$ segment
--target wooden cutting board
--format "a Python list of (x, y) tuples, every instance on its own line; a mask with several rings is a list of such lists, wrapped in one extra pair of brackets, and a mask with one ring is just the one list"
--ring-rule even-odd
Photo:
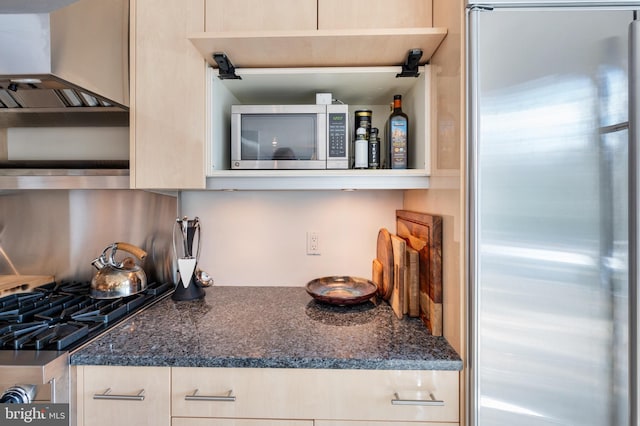
[(382, 276), (381, 281), (379, 284), (379, 294), (383, 299), (389, 301), (393, 287), (393, 251), (391, 241), (391, 236), (389, 232), (385, 227), (379, 230), (377, 242), (377, 251), (376, 258), (382, 266)]
[(38, 275), (0, 275), (0, 296), (5, 296), (14, 293), (18, 293), (27, 292), (34, 288), (53, 282), (54, 280), (54, 276)]
[(395, 314), (398, 318), (402, 318), (404, 314), (405, 284), (406, 241), (405, 240), (395, 235), (391, 235), (391, 239), (393, 251), (394, 272), (393, 279), (393, 286), (391, 296), (389, 302)]
[(374, 259), (372, 263), (372, 282), (376, 285), (378, 290), (378, 294), (379, 294), (379, 290), (381, 285), (383, 272), (382, 267), (382, 265), (378, 259)]
[(405, 275), (405, 313), (411, 317), (419, 317), (420, 313), (419, 302), (419, 252), (407, 245), (407, 251)]
[(419, 257), (419, 315), (433, 336), (441, 336), (443, 332), (442, 311), (443, 303), (442, 280), (442, 217), (423, 213), (404, 210), (397, 210), (396, 215), (397, 235), (401, 237), (406, 241), (408, 246), (418, 251)]

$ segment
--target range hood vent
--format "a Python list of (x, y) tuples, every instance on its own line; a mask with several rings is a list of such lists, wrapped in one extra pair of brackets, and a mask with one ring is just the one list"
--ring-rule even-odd
[(127, 0), (80, 0), (72, 4), (47, 14), (0, 14), (0, 87), (0, 127), (73, 126), (127, 126), (129, 122), (128, 106), (129, 102), (128, 41), (129, 17)]

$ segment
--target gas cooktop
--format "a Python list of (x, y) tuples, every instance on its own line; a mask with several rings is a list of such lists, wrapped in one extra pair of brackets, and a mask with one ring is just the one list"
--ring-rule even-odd
[(0, 350), (36, 350), (73, 351), (139, 311), (171, 294), (175, 287), (170, 283), (150, 283), (145, 291), (126, 297), (114, 299), (94, 299), (89, 296), (90, 282), (55, 282), (37, 288), (30, 292), (14, 294), (0, 298)]

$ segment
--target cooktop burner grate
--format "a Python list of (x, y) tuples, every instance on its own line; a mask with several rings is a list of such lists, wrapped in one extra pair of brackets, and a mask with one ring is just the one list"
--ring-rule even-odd
[(154, 303), (172, 293), (174, 286), (169, 283), (151, 283), (145, 291), (131, 296), (114, 299), (93, 299), (89, 296), (90, 282), (62, 282), (49, 284), (36, 288), (33, 292), (10, 295), (0, 298), (0, 350), (73, 350), (129, 317), (139, 310)]

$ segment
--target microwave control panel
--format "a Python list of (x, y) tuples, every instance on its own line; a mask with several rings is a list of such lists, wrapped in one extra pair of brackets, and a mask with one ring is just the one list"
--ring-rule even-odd
[(327, 105), (327, 168), (330, 169), (344, 169), (348, 168), (348, 105)]
[(329, 118), (328, 141), (328, 158), (341, 157), (345, 157), (346, 155), (347, 144), (346, 137), (346, 114), (340, 113), (329, 113), (328, 120)]

